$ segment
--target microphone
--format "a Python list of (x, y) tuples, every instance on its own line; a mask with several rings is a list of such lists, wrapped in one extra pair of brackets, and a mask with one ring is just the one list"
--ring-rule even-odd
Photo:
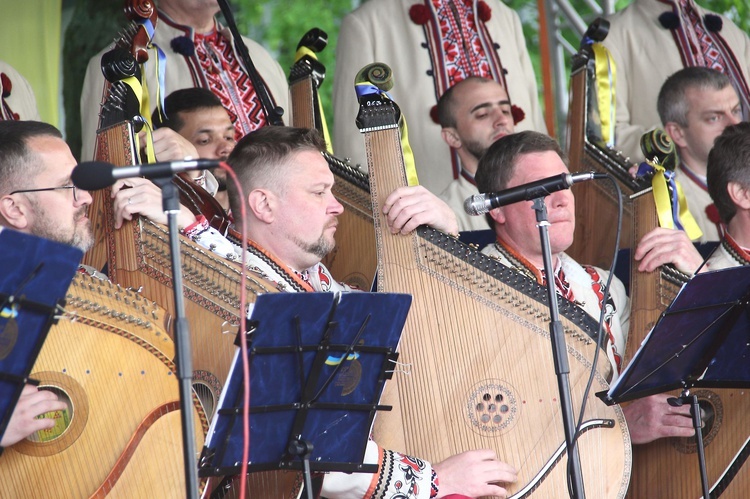
[(200, 159), (177, 161), (118, 167), (106, 162), (95, 161), (78, 164), (72, 171), (71, 180), (76, 187), (88, 191), (94, 191), (113, 185), (116, 180), (125, 178), (138, 177), (143, 177), (151, 179), (168, 177), (184, 171), (208, 169), (218, 167), (220, 160)]
[(569, 188), (576, 183), (589, 180), (608, 178), (605, 173), (585, 172), (572, 174), (568, 173), (542, 179), (498, 192), (473, 195), (465, 200), (464, 209), (467, 214), (474, 216), (484, 214), (495, 208), (522, 201), (531, 200), (549, 195), (553, 192)]

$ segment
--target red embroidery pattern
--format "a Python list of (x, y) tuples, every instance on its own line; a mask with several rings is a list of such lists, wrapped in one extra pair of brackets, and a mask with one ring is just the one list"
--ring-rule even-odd
[[(730, 79), (742, 102), (743, 114), (747, 115), (750, 104), (750, 89), (738, 62), (737, 57), (719, 32), (721, 24), (716, 26), (717, 20), (720, 24), (721, 19), (713, 15), (708, 15), (701, 20), (692, 0), (672, 0), (673, 14), (681, 20), (675, 27), (669, 26), (685, 67), (703, 66), (716, 69), (726, 74)], [(668, 0), (659, 0), (667, 4)]]
[(215, 31), (206, 35), (195, 34), (195, 52), (209, 85), (209, 89), (220, 98), (223, 105), (228, 111), (235, 127), (235, 137), (237, 141), (248, 133), (266, 125), (267, 121), (256, 92), (248, 76), (242, 69), (233, 51), (230, 42)]
[(5, 73), (0, 73), (0, 89), (2, 90), (0, 98), (0, 121), (8, 120), (9, 121), (16, 121), (20, 119), (18, 113), (14, 113), (7, 103), (5, 99), (11, 95), (12, 83), (9, 78)]
[(690, 32), (691, 47), (693, 54), (698, 61), (698, 65), (714, 69), (726, 73), (726, 64), (723, 55), (708, 35), (698, 14), (692, 6), (687, 0), (680, 0), (680, 9), (687, 22), (685, 23), (686, 31)]
[(331, 286), (331, 281), (330, 277), (324, 270), (322, 266), (318, 266), (318, 272), (321, 285), (323, 291), (329, 291)]
[[(608, 335), (610, 345), (618, 372), (620, 372), (622, 365), (622, 356), (617, 352), (615, 339), (611, 329), (612, 322), (616, 313), (616, 308), (613, 297), (610, 295), (605, 306), (604, 325)], [(598, 272), (592, 267), (588, 266), (584, 266), (584, 268), (591, 278), (592, 284), (592, 289), (597, 297), (600, 310), (603, 304), (605, 286)]]
[[(560, 295), (569, 301), (574, 301), (574, 297), (573, 292), (569, 283), (561, 266), (555, 274), (555, 285), (557, 290)], [(541, 270), (542, 278), (542, 285), (546, 286), (546, 278), (544, 270)]]
[(446, 69), (449, 78), (448, 87), (452, 86), (470, 76), (492, 77), (487, 57), (478, 34), (475, 18), (475, 14), (472, 9), (472, 0), (432, 0), (438, 19), (440, 32), (443, 39), (443, 50)]

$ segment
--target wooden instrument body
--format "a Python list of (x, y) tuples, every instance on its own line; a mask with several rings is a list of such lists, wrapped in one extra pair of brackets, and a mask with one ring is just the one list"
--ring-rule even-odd
[[(134, 293), (92, 277), (80, 275), (75, 278), (67, 295), (66, 315), (51, 329), (30, 377), (40, 380), (42, 387), (63, 393), (72, 412), (69, 426), (59, 437), (43, 442), (23, 441), (7, 449), (0, 458), (0, 472), (4, 476), (2, 496), (7, 497), (83, 498), (88, 497), (184, 497), (185, 492), (178, 382), (172, 360), (174, 345), (166, 333), (167, 319), (163, 309)], [(194, 405), (196, 443), (201, 446), (208, 423), (197, 399)]]
[[(593, 76), (593, 54), (583, 50), (574, 57), (570, 88), (571, 96), (568, 119), (568, 154), (572, 171), (593, 171), (610, 174), (616, 179), (623, 193), (623, 219), (619, 249), (635, 247), (631, 238), (632, 230), (632, 207), (628, 197), (642, 189), (642, 183), (632, 179), (629, 173), (630, 161), (615, 150), (605, 146), (598, 141), (590, 140), (588, 130), (594, 112), (590, 107), (595, 86), (589, 83)], [(576, 225), (573, 245), (566, 252), (576, 260), (603, 268), (609, 268), (615, 248), (617, 227), (618, 199), (616, 191), (610, 182), (600, 181), (582, 183), (574, 188), (576, 204)]]
[[(378, 291), (413, 293), (414, 299), (399, 348), (401, 361), (411, 374), (397, 374), (386, 387), (382, 402), (394, 405), (394, 411), (377, 414), (373, 438), (382, 446), (437, 462), (463, 451), (488, 448), (519, 470), (518, 483), (508, 488), (513, 497), (567, 498), (566, 457), (555, 454), (565, 442), (549, 336), (547, 307), (529, 294), (538, 284), (430, 228), (408, 236), (391, 235), (381, 214), (385, 197), (395, 188), (406, 184), (398, 129), (367, 131), (365, 138), (369, 166), (378, 256)], [(579, 440), (586, 492), (592, 497), (605, 498), (624, 497), (628, 485), (630, 465), (630, 439), (620, 407), (609, 407), (592, 395), (608, 386), (602, 374), (611, 370), (603, 352), (599, 358), (593, 387), (587, 399), (585, 422), (608, 422), (611, 426), (594, 424)], [(574, 408), (580, 407), (597, 344), (569, 319), (563, 318), (571, 367), (570, 380)], [(584, 322), (586, 313), (566, 301), (563, 308)]]
[[(746, 415), (750, 410), (750, 391), (737, 389), (696, 389), (691, 392), (698, 396), (700, 405), (713, 416), (702, 430), (708, 476), (712, 497), (739, 499), (747, 497), (750, 486), (750, 464), (745, 462), (750, 452), (749, 432), (746, 423)], [(648, 444), (634, 446), (632, 478), (628, 497), (635, 499), (663, 497), (698, 498), (702, 493), (695, 440), (691, 438), (663, 438)], [(630, 328), (626, 352), (628, 361), (636, 351), (663, 311), (669, 306), (687, 277), (669, 266), (647, 274), (631, 270), (631, 305)], [(634, 227), (634, 239), (638, 240), (646, 233), (659, 225), (652, 192), (648, 190), (633, 197)], [(680, 395), (676, 390), (673, 395)]]
[[(344, 211), (338, 218), (335, 248), (323, 259), (323, 263), (329, 270), (336, 280), (362, 290), (369, 290), (372, 285), (377, 265), (371, 203), (367, 175), (348, 163), (330, 155), (325, 156), (335, 177), (335, 182), (332, 190), (336, 198), (344, 207)], [(289, 80), (292, 109), (292, 126), (306, 128), (314, 128), (321, 131), (322, 122), (318, 109), (318, 88), (325, 74), (325, 68), (318, 61), (308, 58), (303, 58), (292, 67)]]
[(335, 197), (344, 207), (344, 211), (338, 218), (338, 225), (335, 237), (336, 243), (335, 247), (323, 260), (324, 265), (329, 269), (336, 280), (366, 291), (371, 288), (377, 268), (377, 261), (374, 226), (370, 193), (367, 187), (367, 176), (356, 168), (333, 157), (328, 157), (329, 165), (335, 177), (335, 182), (332, 190)]

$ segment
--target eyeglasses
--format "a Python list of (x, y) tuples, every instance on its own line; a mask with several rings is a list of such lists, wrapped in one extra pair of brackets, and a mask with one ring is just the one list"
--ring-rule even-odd
[(55, 187), (47, 188), (27, 189), (21, 190), (17, 190), (10, 193), (10, 195), (21, 193), (39, 192), (46, 191), (51, 191), (67, 189), (72, 189), (74, 202), (77, 202), (77, 187), (74, 185), (68, 185), (64, 186)]

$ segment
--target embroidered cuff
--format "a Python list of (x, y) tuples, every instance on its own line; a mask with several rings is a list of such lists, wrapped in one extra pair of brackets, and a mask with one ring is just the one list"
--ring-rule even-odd
[(181, 230), (182, 234), (189, 238), (189, 239), (194, 240), (196, 236), (205, 231), (209, 229), (209, 224), (206, 218), (202, 215), (198, 215), (195, 222), (187, 227), (186, 227)]
[(402, 496), (417, 499), (428, 499), (433, 497), (433, 483), (437, 495), (437, 480), (433, 481), (433, 470), (430, 463), (414, 457), (388, 450), (383, 450), (377, 482), (369, 498), (376, 499), (382, 499)]
[(439, 492), (439, 479), (436, 472), (434, 468), (432, 469), (431, 490), (430, 495), (430, 499), (432, 499), (436, 498)]

